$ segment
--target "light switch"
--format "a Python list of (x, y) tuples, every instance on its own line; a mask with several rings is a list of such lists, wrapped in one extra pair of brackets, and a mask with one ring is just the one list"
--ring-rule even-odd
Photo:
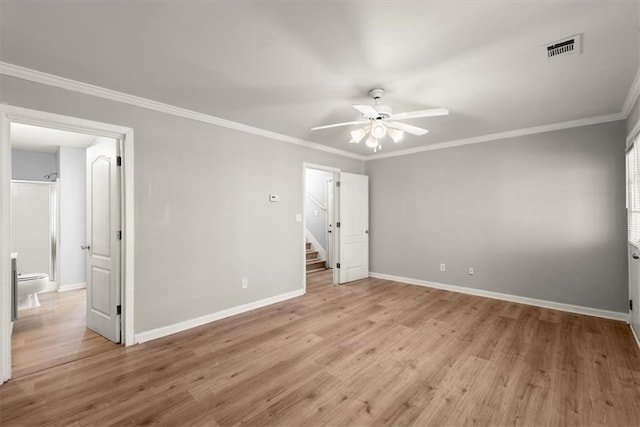
[(302, 222), (302, 214), (296, 214), (296, 222)]
[(270, 194), (269, 197), (269, 201), (272, 202), (279, 202), (280, 198), (281, 197), (277, 194)]

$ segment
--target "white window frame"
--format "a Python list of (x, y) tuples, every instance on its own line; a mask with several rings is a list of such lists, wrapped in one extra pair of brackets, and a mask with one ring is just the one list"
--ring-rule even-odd
[(625, 160), (626, 168), (626, 188), (627, 192), (626, 201), (628, 225), (627, 232), (627, 242), (637, 248), (640, 248), (640, 151), (635, 138), (627, 149)]

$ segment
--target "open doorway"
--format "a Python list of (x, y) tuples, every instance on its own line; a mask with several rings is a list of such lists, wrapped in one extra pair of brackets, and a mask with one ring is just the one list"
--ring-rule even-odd
[[(369, 274), (369, 249), (368, 176), (343, 172), (339, 169), (304, 163), (303, 168), (304, 206), (303, 223), (305, 250), (303, 258), (305, 262), (305, 291), (309, 283), (326, 282), (329, 275), (333, 284), (342, 284), (366, 278)], [(321, 274), (324, 280), (316, 280)]]
[[(91, 266), (91, 245), (101, 236), (91, 237), (96, 226), (104, 226), (91, 218), (112, 217), (118, 224), (120, 211), (110, 212), (108, 194), (104, 206), (95, 205), (101, 199), (92, 193), (96, 172), (94, 151), (105, 146), (113, 153), (117, 152), (118, 143), (116, 139), (12, 122), (10, 132), (12, 167), (11, 196), (11, 242), (12, 266), (16, 275), (14, 298), (12, 341), (12, 374), (16, 378), (117, 348), (120, 341), (119, 335), (105, 333), (94, 325), (93, 305), (100, 301), (103, 291)], [(116, 201), (120, 199), (119, 188), (117, 184), (113, 196)], [(119, 303), (119, 293), (113, 297)]]
[[(334, 276), (337, 263), (337, 247), (339, 236), (335, 221), (337, 217), (337, 204), (335, 198), (335, 188), (338, 182), (339, 173), (338, 169), (316, 165), (304, 164), (304, 225), (305, 247), (304, 257), (305, 261), (305, 272), (308, 278), (321, 274), (325, 275), (330, 274), (333, 278), (338, 279)], [(338, 283), (334, 279), (332, 283)]]
[(2, 381), (119, 347), (119, 343), (133, 345), (133, 169), (133, 133), (131, 129), (9, 106), (0, 106), (2, 123), (0, 154), (3, 172), (0, 178), (0, 193), (4, 206), (0, 226), (3, 235), (12, 236), (0, 243), (0, 297), (0, 318), (2, 322), (1, 354)]

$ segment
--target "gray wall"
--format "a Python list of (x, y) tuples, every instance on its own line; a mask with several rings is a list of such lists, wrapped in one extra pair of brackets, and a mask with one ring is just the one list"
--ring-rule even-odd
[(59, 285), (74, 285), (86, 282), (86, 253), (79, 248), (86, 243), (86, 149), (67, 146), (60, 146), (58, 153), (59, 169), (60, 173), (59, 182), (59, 201), (60, 217), (59, 222), (60, 226), (59, 235), (60, 241), (59, 266), (60, 276), (58, 280)]
[[(327, 204), (327, 188), (326, 179), (334, 177), (332, 172), (313, 169), (306, 169), (305, 189), (307, 197), (305, 199), (305, 226), (326, 252), (326, 238), (327, 230), (326, 226)], [(310, 197), (322, 205), (318, 206)]]
[[(294, 220), (303, 211), (303, 162), (337, 167), (349, 172), (363, 173), (363, 162), (249, 134), (8, 77), (2, 76), (0, 80), (1, 101), (13, 105), (131, 127), (135, 133), (135, 261), (135, 329), (138, 333), (303, 288), (302, 254), (304, 249), (302, 224)], [(268, 203), (269, 193), (280, 194), (280, 203)], [(241, 289), (241, 277), (249, 278), (248, 290)]]
[[(625, 192), (625, 121), (615, 122), (434, 151), (366, 162), (366, 172), (370, 177), (371, 271), (552, 301), (626, 313), (628, 303)], [(466, 274), (470, 266), (476, 268), (474, 277)], [(439, 272), (439, 263), (446, 263), (446, 272)]]
[[(46, 153), (13, 149), (12, 152), (12, 179), (17, 180), (45, 181), (44, 176), (58, 171), (56, 153)], [(49, 180), (55, 182), (55, 175)]]

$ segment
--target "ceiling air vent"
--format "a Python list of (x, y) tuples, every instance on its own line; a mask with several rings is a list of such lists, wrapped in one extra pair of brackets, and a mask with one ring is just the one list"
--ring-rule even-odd
[(546, 50), (546, 54), (548, 59), (553, 59), (561, 57), (567, 56), (578, 53), (582, 53), (582, 44), (583, 34), (577, 34), (551, 43), (545, 46)]

